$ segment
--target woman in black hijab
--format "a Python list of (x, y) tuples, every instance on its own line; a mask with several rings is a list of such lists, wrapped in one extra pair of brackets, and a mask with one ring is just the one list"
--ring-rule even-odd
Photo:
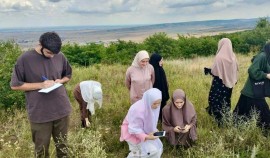
[(162, 99), (160, 112), (159, 117), (160, 122), (162, 119), (162, 110), (164, 106), (165, 106), (168, 99), (169, 99), (168, 84), (165, 72), (162, 66), (163, 64), (163, 57), (156, 53), (153, 53), (150, 58), (149, 63), (154, 67), (155, 75), (155, 81), (153, 87), (159, 89), (162, 93)]

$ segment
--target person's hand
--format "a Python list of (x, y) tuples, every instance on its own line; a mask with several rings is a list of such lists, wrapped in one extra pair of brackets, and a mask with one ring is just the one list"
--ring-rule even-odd
[(90, 127), (91, 123), (90, 123), (88, 118), (85, 118), (86, 126), (86, 127)]
[(48, 88), (54, 85), (56, 83), (52, 80), (44, 80), (46, 81), (42, 82), (42, 88)]
[(192, 125), (185, 125), (184, 129), (190, 130), (191, 126)]
[(270, 73), (268, 75), (267, 73), (267, 77), (266, 75), (267, 79), (270, 79)]
[(154, 140), (158, 138), (159, 137), (152, 135), (155, 133), (153, 132), (151, 133), (150, 133), (146, 136), (146, 140)]
[(186, 125), (182, 131), (180, 132), (182, 133), (186, 133), (190, 130), (191, 126), (192, 125)]
[(180, 126), (176, 126), (175, 128), (174, 126), (174, 132), (179, 133), (180, 133), (181, 129), (182, 130)]
[(62, 79), (57, 79), (56, 78), (55, 83), (62, 83), (63, 82)]
[(204, 67), (204, 74), (206, 75), (210, 74), (211, 70), (211, 69)]
[(190, 130), (186, 129), (184, 129), (179, 132), (183, 133), (186, 133)]

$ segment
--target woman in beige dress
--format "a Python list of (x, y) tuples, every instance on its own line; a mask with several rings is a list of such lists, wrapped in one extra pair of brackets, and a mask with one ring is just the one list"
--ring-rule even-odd
[(143, 50), (141, 51), (139, 51), (136, 55), (131, 66), (127, 69), (126, 74), (125, 83), (130, 93), (130, 99), (132, 104), (141, 99), (143, 95), (144, 92), (153, 87), (153, 84), (155, 80), (154, 68), (153, 67), (150, 63), (149, 65), (149, 55), (147, 51)]

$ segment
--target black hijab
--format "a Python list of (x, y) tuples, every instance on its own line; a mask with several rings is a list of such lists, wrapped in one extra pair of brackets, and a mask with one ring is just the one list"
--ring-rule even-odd
[[(265, 53), (267, 60), (268, 64), (270, 64), (270, 42), (266, 42), (266, 43), (263, 48), (262, 51), (263, 52)], [(253, 57), (251, 60), (252, 63), (257, 55), (256, 55), (254, 56)]]
[(167, 101), (169, 98), (168, 86), (167, 81), (166, 75), (164, 70), (162, 66), (159, 65), (159, 63), (162, 58), (159, 54), (155, 53), (151, 55), (149, 62), (154, 68), (155, 74), (155, 81), (153, 86), (154, 88), (158, 88), (162, 93), (162, 101)]
[(270, 42), (267, 42), (264, 47), (264, 51), (266, 55), (268, 63), (269, 65), (270, 63)]

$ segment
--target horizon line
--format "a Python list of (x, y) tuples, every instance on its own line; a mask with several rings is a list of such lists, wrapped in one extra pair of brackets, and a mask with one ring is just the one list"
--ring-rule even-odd
[[(179, 22), (175, 22), (157, 23), (152, 23), (146, 24), (148, 23), (142, 24), (115, 24), (93, 25), (64, 25), (46, 26), (41, 26), (23, 27), (0, 27), (0, 30), (4, 31), (5, 30), (21, 30), (34, 29), (38, 29), (61, 28), (81, 27), (126, 27), (143, 26), (160, 25), (165, 24), (169, 24), (186, 23), (198, 22), (215, 21), (223, 21), (240, 20), (254, 20), (259, 19), (264, 17), (258, 17), (259, 18), (245, 18), (227, 19), (219, 19), (203, 20), (187, 21)], [(269, 17), (265, 17), (266, 18), (270, 19)]]

